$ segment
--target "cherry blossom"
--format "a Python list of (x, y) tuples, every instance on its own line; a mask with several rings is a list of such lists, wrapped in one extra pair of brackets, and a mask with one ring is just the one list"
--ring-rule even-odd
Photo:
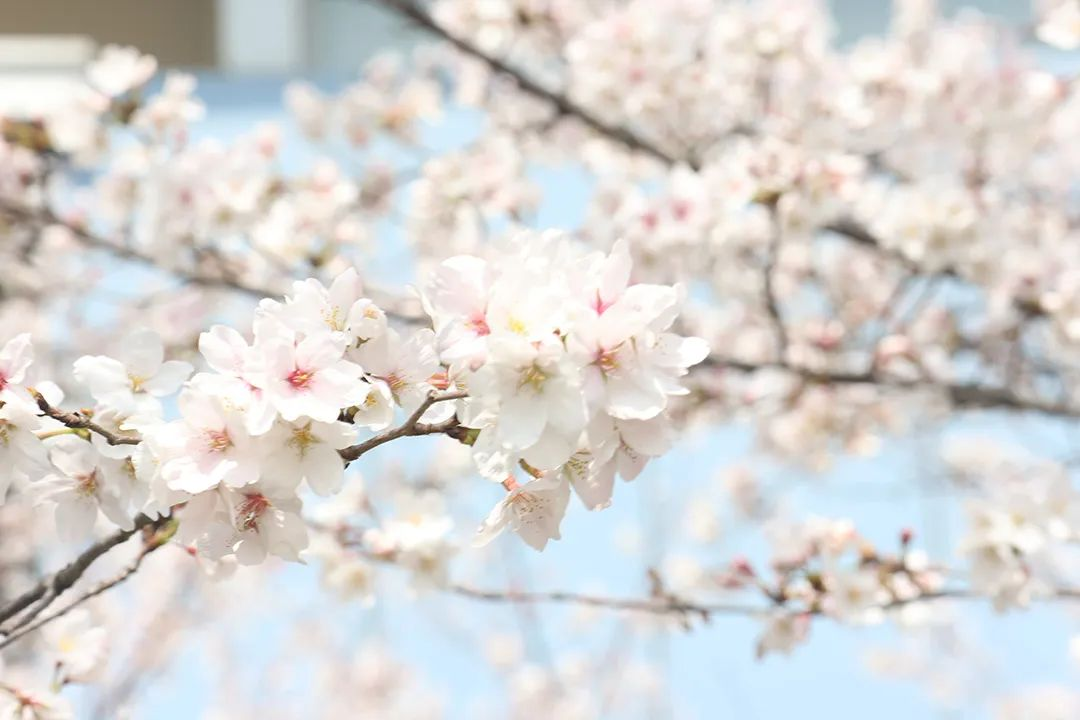
[(128, 508), (130, 499), (125, 490), (127, 471), (121, 461), (100, 456), (89, 443), (77, 438), (60, 438), (50, 450), (50, 461), (58, 471), (37, 481), (33, 486), (38, 502), (53, 505), (57, 531), (61, 538), (69, 541), (81, 539), (91, 531), (98, 519), (99, 511), (111, 522), (122, 528), (132, 528), (132, 517)]
[(510, 489), (505, 498), (498, 503), (479, 529), (474, 541), (478, 545), (487, 544), (508, 527), (535, 549), (542, 550), (551, 539), (561, 538), (559, 528), (569, 500), (569, 485), (559, 478), (545, 477), (536, 479)]
[[(650, 641), (670, 632), (708, 633), (729, 622), (758, 623), (756, 643), (742, 649), (777, 668), (828, 638), (818, 625), (889, 626), (902, 646), (869, 664), (884, 677), (924, 684), (947, 712), (1072, 717), (1076, 693), (1055, 687), (1001, 688), (981, 648), (968, 647), (968, 606), (997, 612), (1057, 612), (1080, 597), (1080, 515), (1072, 438), (1080, 414), (1080, 87), (1067, 66), (1080, 42), (1080, 11), (1072, 0), (1035, 0), (1030, 22), (1017, 27), (995, 13), (942, 13), (934, 0), (896, 0), (887, 29), (840, 42), (823, 0), (576, 2), (571, 0), (371, 0), (439, 45), (377, 57), (339, 88), (292, 83), (283, 98), (290, 117), (217, 138), (193, 75), (166, 71), (158, 92), (157, 60), (133, 48), (106, 46), (59, 108), (5, 111), (0, 142), (0, 712), (17, 718), (72, 716), (59, 692), (76, 682), (111, 691), (72, 694), (97, 715), (136, 717), (144, 708), (109, 705), (146, 679), (173, 675), (193, 636), (220, 671), (205, 713), (230, 717), (251, 712), (235, 665), (260, 672), (263, 703), (282, 716), (438, 717), (431, 683), (367, 641), (357, 654), (346, 623), (433, 617), (456, 638), (483, 638), (504, 696), (481, 715), (533, 718), (679, 714), (663, 688)], [(602, 557), (586, 588), (569, 587), (567, 557)], [(306, 596), (297, 616), (292, 589), (318, 577), (343, 608)], [(496, 549), (463, 548), (455, 528), (471, 527), (496, 503), (474, 537)], [(296, 697), (284, 682), (300, 666), (320, 691)], [(276, 612), (293, 623), (274, 658)], [(457, 610), (513, 604), (519, 613)]]
[(107, 45), (96, 60), (87, 66), (87, 76), (90, 83), (108, 97), (117, 97), (146, 84), (156, 73), (158, 64), (156, 58), (140, 53), (136, 48), (128, 46)]
[(175, 360), (165, 361), (162, 341), (156, 333), (150, 330), (140, 330), (125, 339), (118, 358), (106, 356), (83, 356), (76, 361), (74, 371), (76, 379), (86, 385), (94, 398), (103, 404), (121, 412), (132, 413), (148, 406), (153, 409), (157, 403), (149, 399), (170, 395), (176, 392), (192, 371), (192, 366), (187, 362)]

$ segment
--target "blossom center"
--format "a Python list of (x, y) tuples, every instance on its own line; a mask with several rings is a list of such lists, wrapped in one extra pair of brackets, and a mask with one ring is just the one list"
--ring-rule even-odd
[(141, 392), (145, 383), (148, 379), (148, 378), (128, 373), (128, 377), (132, 392)]
[(619, 365), (617, 350), (598, 350), (594, 359), (594, 364), (598, 366), (603, 373), (606, 374), (613, 372), (618, 369)]
[(294, 389), (305, 389), (310, 385), (315, 373), (311, 371), (296, 369), (287, 377), (287, 381)]
[(520, 377), (519, 388), (530, 387), (535, 391), (540, 391), (549, 377), (550, 376), (535, 364), (525, 370)]
[(99, 485), (97, 471), (96, 469), (85, 475), (80, 475), (75, 478), (76, 482), (76, 492), (82, 496), (89, 497), (96, 495)]
[(388, 385), (392, 393), (396, 396), (407, 386), (407, 380), (396, 373), (392, 373), (383, 378)]
[(304, 457), (311, 446), (317, 442), (312, 432), (310, 422), (302, 427), (292, 429), (291, 436), (287, 442), (291, 447), (295, 448), (301, 457)]
[(205, 435), (207, 447), (212, 452), (219, 453), (227, 450), (233, 445), (231, 438), (226, 430), (206, 430)]
[(272, 506), (269, 500), (262, 493), (247, 493), (237, 508), (236, 512), (238, 529), (245, 531), (258, 531), (258, 523), (261, 516)]
[(345, 329), (341, 308), (335, 305), (333, 308), (324, 310), (322, 314), (324, 322), (331, 330), (342, 331)]
[[(481, 314), (470, 318), (466, 323), (466, 327), (481, 337), (489, 335), (491, 331), (485, 317)], [(523, 326), (519, 321), (511, 320), (511, 329), (516, 332), (516, 330), (513, 330), (515, 321), (522, 327), (523, 332)]]
[(511, 317), (508, 322), (508, 328), (512, 333), (523, 336), (527, 334), (527, 328), (524, 322), (515, 317)]

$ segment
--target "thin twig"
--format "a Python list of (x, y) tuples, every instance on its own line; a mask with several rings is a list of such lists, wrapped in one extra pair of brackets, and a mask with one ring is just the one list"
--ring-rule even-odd
[(432, 405), (441, 402), (466, 398), (466, 393), (456, 391), (442, 394), (430, 393), (416, 410), (398, 427), (388, 430), (365, 441), (341, 450), (340, 455), (348, 462), (354, 461), (362, 455), (383, 444), (402, 437), (442, 434), (450, 434), (460, 428), (457, 418), (453, 417), (443, 422), (430, 424), (418, 422), (424, 414)]
[(137, 435), (127, 436), (116, 434), (95, 423), (91, 419), (80, 413), (65, 412), (51, 406), (45, 398), (37, 390), (29, 389), (43, 414), (60, 422), (68, 428), (77, 429), (85, 429), (102, 437), (111, 445), (137, 445), (142, 442), (142, 438)]
[[(40, 618), (31, 624), (24, 624), (8, 632), (6, 637), (0, 643), (1, 650), (28, 634), (41, 628), (62, 617), (87, 601), (102, 594), (112, 588), (124, 582), (137, 572), (146, 556), (167, 544), (167, 538), (161, 539), (151, 537), (146, 542), (133, 563), (127, 567), (118, 575), (95, 586), (61, 608)], [(161, 524), (161, 520), (155, 522)]]
[(32, 588), (0, 608), (0, 623), (7, 621), (43, 598), (48, 597), (51, 601), (73, 586), (96, 560), (113, 548), (125, 542), (135, 534), (156, 521), (145, 515), (140, 515), (135, 518), (133, 529), (127, 530), (120, 530), (91, 546), (60, 570), (42, 580)]
[(561, 115), (574, 118), (594, 131), (631, 149), (642, 152), (668, 165), (678, 162), (677, 158), (654, 143), (626, 127), (606, 121), (562, 93), (548, 89), (524, 72), (501, 59), (486, 53), (468, 39), (461, 37), (439, 24), (424, 7), (412, 0), (371, 0), (371, 1), (408, 19), (423, 30), (448, 42), (465, 54), (486, 64), (490, 69), (513, 79), (523, 92), (551, 104)]
[(776, 202), (772, 202), (768, 205), (773, 227), (773, 235), (768, 250), (768, 255), (762, 271), (763, 277), (763, 287), (765, 306), (772, 323), (778, 347), (778, 356), (782, 361), (786, 359), (789, 340), (785, 322), (780, 307), (775, 288), (775, 275), (778, 266), (783, 238), (782, 219)]
[[(447, 586), (448, 591), (471, 599), (496, 603), (564, 604), (657, 614), (697, 615), (706, 620), (713, 615), (745, 616), (762, 618), (773, 616), (780, 610), (794, 614), (827, 615), (820, 607), (808, 608), (783, 608), (775, 605), (769, 606), (727, 603), (705, 603), (695, 602), (668, 595), (651, 598), (633, 598), (602, 596), (570, 592), (527, 592), (511, 590), (485, 590), (458, 584)], [(888, 610), (923, 602), (935, 602), (945, 600), (989, 600), (986, 596), (964, 588), (929, 592), (908, 598), (893, 599), (881, 605), (881, 609)], [(1080, 588), (1063, 588), (1040, 600), (1048, 601), (1057, 600), (1080, 601)]]
[(975, 383), (954, 383), (940, 382), (929, 379), (906, 379), (891, 377), (878, 370), (847, 372), (849, 371), (817, 370), (789, 362), (773, 361), (751, 362), (712, 355), (697, 367), (704, 369), (719, 369), (750, 373), (768, 369), (782, 370), (795, 374), (809, 382), (820, 384), (851, 385), (872, 385), (900, 390), (917, 390), (940, 393), (955, 407), (969, 409), (996, 409), (1021, 412), (1033, 412), (1056, 417), (1069, 418), (1080, 418), (1080, 408), (1068, 403), (1053, 402), (1022, 396), (1008, 389)]
[[(492, 70), (513, 79), (521, 91), (554, 107), (560, 115), (575, 118), (595, 132), (632, 150), (642, 152), (670, 166), (683, 163), (696, 170), (700, 170), (700, 162), (693, 157), (679, 158), (627, 126), (603, 120), (587, 108), (573, 101), (564, 93), (547, 87), (532, 77), (528, 73), (485, 51), (466, 38), (460, 36), (443, 26), (416, 0), (367, 0), (409, 20), (422, 30), (449, 43), (463, 53), (485, 64)], [(885, 249), (883, 243), (868, 229), (851, 218), (845, 218), (831, 224), (824, 229), (847, 238), (853, 242), (872, 247), (910, 267), (915, 263), (896, 252)], [(947, 269), (942, 274), (955, 275), (955, 270)]]

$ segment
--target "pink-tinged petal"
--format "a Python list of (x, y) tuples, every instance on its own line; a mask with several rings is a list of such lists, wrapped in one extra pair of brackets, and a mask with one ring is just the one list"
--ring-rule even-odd
[(666, 406), (666, 397), (659, 386), (650, 378), (635, 374), (609, 376), (607, 383), (607, 391), (608, 395), (607, 410), (613, 417), (623, 419), (650, 419), (663, 411)]
[(228, 470), (223, 474), (223, 482), (228, 486), (234, 488), (238, 488), (253, 484), (259, 480), (259, 467), (254, 457), (247, 458), (234, 458), (227, 461), (223, 461), (223, 465), (227, 463), (229, 466)]
[(296, 513), (299, 509), (294, 512), (284, 513), (279, 525), (272, 527), (268, 533), (267, 546), (268, 552), (287, 561), (304, 563), (300, 556), (300, 552), (308, 547), (308, 535), (306, 525)]
[(64, 391), (55, 383), (51, 381), (36, 382), (34, 388), (45, 398), (47, 402), (55, 407), (59, 406), (63, 401), (65, 397)]
[(172, 490), (196, 495), (217, 487), (226, 473), (236, 464), (232, 461), (223, 460), (201, 465), (194, 462), (176, 461), (167, 465), (163, 472), (167, 487)]
[(278, 415), (277, 410), (269, 400), (265, 392), (260, 390), (254, 390), (251, 395), (251, 399), (245, 414), (245, 430), (252, 436), (261, 436), (270, 430)]
[(239, 375), (244, 368), (244, 361), (249, 348), (242, 335), (234, 329), (226, 326), (217, 325), (200, 335), (198, 344), (199, 350), (211, 368), (220, 373), (230, 375)]
[(642, 471), (650, 459), (648, 456), (637, 453), (633, 449), (623, 446), (615, 457), (618, 473), (625, 481), (633, 481)]
[(318, 440), (334, 450), (342, 449), (351, 445), (356, 439), (356, 431), (354, 426), (343, 422), (335, 422), (331, 423), (313, 423), (311, 428), (314, 435)]
[(563, 465), (574, 452), (577, 446), (578, 434), (568, 435), (559, 428), (549, 424), (545, 428), (538, 441), (533, 445), (522, 451), (522, 457), (532, 466), (541, 470), (553, 470)]
[(574, 490), (584, 506), (590, 511), (602, 509), (610, 506), (613, 492), (615, 472), (615, 462), (610, 462), (597, 466), (585, 459), (577, 459), (576, 455), (567, 465), (565, 470), (572, 484)]
[(262, 563), (266, 558), (267, 554), (267, 550), (258, 534), (253, 532), (247, 532), (242, 534), (242, 538), (235, 550), (237, 562), (242, 565), (254, 565)]
[(192, 365), (183, 361), (168, 361), (163, 364), (155, 375), (143, 383), (142, 388), (150, 394), (157, 397), (168, 396), (178, 391), (181, 386), (188, 378), (194, 370)]
[(653, 457), (658, 457), (663, 455), (671, 449), (673, 442), (673, 432), (667, 417), (659, 416), (648, 421), (628, 420), (618, 420), (616, 424), (623, 443), (638, 453)]
[(132, 515), (128, 510), (125, 503), (120, 500), (116, 495), (107, 491), (99, 492), (97, 497), (100, 509), (107, 519), (123, 530), (131, 530), (134, 526), (134, 521)]
[(653, 355), (654, 362), (661, 367), (684, 369), (702, 362), (709, 354), (710, 350), (707, 342), (701, 338), (693, 337), (683, 337), (669, 333), (665, 333), (659, 337), (656, 349)]
[(73, 436), (65, 436), (57, 440), (50, 453), (50, 460), (59, 470), (69, 477), (74, 478), (91, 474), (96, 470), (99, 457), (91, 444)]
[(192, 389), (188, 389), (181, 393), (177, 401), (181, 415), (188, 426), (198, 430), (208, 429), (219, 430), (225, 428), (225, 418), (218, 400), (214, 397)]
[(26, 371), (33, 362), (33, 350), (30, 333), (22, 333), (9, 340), (0, 351), (0, 375), (6, 383), (21, 383), (25, 378)]
[(94, 397), (99, 399), (108, 395), (130, 390), (131, 382), (127, 370), (123, 364), (116, 359), (104, 356), (84, 356), (77, 359), (74, 364), (74, 377), (80, 383), (86, 386)]
[(619, 239), (613, 246), (609, 256), (604, 263), (598, 289), (598, 298), (600, 305), (594, 309), (601, 313), (613, 304), (624, 291), (629, 283), (632, 266), (628, 245), (625, 240)]
[(343, 344), (328, 333), (326, 334), (312, 335), (305, 338), (296, 346), (296, 364), (298, 368), (305, 370), (315, 370), (333, 365), (341, 359), (344, 349)]
[(531, 446), (537, 442), (547, 421), (547, 409), (545, 404), (523, 394), (507, 397), (499, 411), (496, 429), (497, 439), (504, 445), (513, 449), (520, 450)]
[(332, 282), (328, 292), (329, 299), (332, 304), (338, 307), (344, 312), (363, 294), (363, 285), (359, 275), (355, 268), (350, 267), (338, 275)]
[(475, 547), (485, 546), (503, 532), (510, 520), (510, 513), (509, 498), (503, 498), (492, 510), (478, 529), (473, 541)]
[(304, 478), (315, 493), (322, 496), (327, 496), (341, 491), (344, 479), (344, 462), (338, 452), (327, 447), (315, 448), (304, 457), (303, 464)]
[(569, 501), (569, 483), (560, 479), (556, 480), (545, 478), (528, 483), (519, 491), (515, 491), (516, 495), (511, 502), (513, 530), (529, 545), (538, 551), (542, 551), (550, 539), (561, 539), (560, 525)]
[(119, 355), (130, 374), (135, 377), (144, 379), (152, 377), (161, 365), (164, 357), (164, 349), (160, 336), (152, 330), (142, 329), (133, 333), (125, 340)]
[(654, 329), (662, 329), (668, 327), (674, 320), (678, 312), (679, 300), (678, 292), (673, 287), (657, 285), (639, 284), (628, 288), (610, 312), (614, 313), (628, 321), (632, 318), (638, 318), (637, 322)]
[(466, 318), (478, 311), (483, 312), (486, 296), (486, 288), (489, 284), (486, 261), (474, 256), (455, 256), (443, 261), (430, 275), (423, 292), (424, 301), (437, 314), (448, 314)]

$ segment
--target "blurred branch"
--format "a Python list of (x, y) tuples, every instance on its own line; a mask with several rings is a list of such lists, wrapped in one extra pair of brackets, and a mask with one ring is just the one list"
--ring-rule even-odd
[(40, 226), (55, 225), (65, 228), (82, 244), (88, 248), (105, 251), (117, 258), (156, 269), (174, 276), (187, 283), (207, 287), (218, 287), (241, 293), (258, 299), (280, 295), (280, 291), (248, 285), (237, 279), (223, 275), (211, 276), (180, 268), (164, 266), (154, 258), (96, 235), (78, 224), (64, 220), (47, 208), (33, 209), (5, 201), (0, 201), (0, 212), (19, 221), (34, 223)]
[[(166, 544), (173, 534), (166, 527), (173, 522), (168, 516), (149, 522), (141, 528), (146, 534), (144, 544), (134, 562), (116, 576), (100, 583), (84, 593), (71, 602), (59, 609), (42, 617), (31, 624), (27, 624), (29, 618), (24, 618), (13, 628), (7, 632), (7, 636), (0, 642), (0, 650), (28, 634), (35, 631), (60, 618), (87, 601), (122, 583), (137, 572), (145, 557)], [(38, 605), (38, 612), (45, 609), (49, 603), (45, 602)]]
[[(6, 622), (33, 605), (28, 617), (32, 618), (41, 612), (46, 606), (76, 583), (96, 560), (113, 548), (125, 542), (142, 529), (154, 524), (156, 520), (145, 515), (140, 515), (135, 519), (133, 528), (129, 530), (120, 530), (94, 544), (57, 572), (43, 579), (32, 588), (0, 608), (0, 623)], [(25, 624), (27, 617), (23, 617), (15, 627)]]
[(521, 90), (527, 94), (552, 104), (560, 115), (576, 119), (594, 131), (633, 150), (642, 152), (668, 165), (676, 164), (679, 159), (629, 128), (608, 122), (572, 100), (566, 94), (546, 88), (523, 71), (484, 51), (467, 39), (459, 36), (438, 23), (422, 4), (411, 0), (367, 0), (373, 3), (406, 18), (424, 31), (449, 43), (465, 54), (485, 64), (493, 71), (514, 79)]
[[(277, 297), (284, 294), (284, 281), (281, 289), (252, 285), (227, 272), (220, 258), (216, 264), (219, 270), (215, 273), (205, 273), (163, 264), (153, 257), (94, 234), (80, 224), (64, 220), (47, 208), (33, 209), (5, 201), (0, 201), (0, 213), (16, 220), (34, 224), (40, 227), (54, 225), (62, 227), (68, 231), (85, 247), (106, 252), (119, 259), (154, 269), (172, 276), (185, 283), (206, 288), (229, 290), (258, 300), (268, 297)], [(393, 304), (402, 299), (398, 298), (380, 298), (385, 315), (406, 323), (424, 322), (424, 316), (394, 308)], [(282, 280), (294, 280), (291, 276)]]
[(118, 435), (93, 422), (91, 419), (80, 413), (65, 412), (51, 406), (41, 394), (35, 390), (29, 389), (43, 415), (58, 421), (70, 429), (84, 429), (97, 434), (102, 437), (111, 445), (138, 445), (142, 440), (139, 436), (132, 437)]
[(925, 379), (906, 379), (891, 377), (878, 370), (859, 372), (816, 370), (791, 363), (778, 361), (751, 362), (711, 355), (698, 367), (751, 373), (769, 369), (790, 372), (809, 382), (824, 385), (872, 385), (900, 390), (920, 390), (942, 394), (954, 407), (972, 409), (999, 409), (1012, 411), (1033, 412), (1062, 418), (1080, 418), (1080, 408), (1071, 404), (1021, 396), (1009, 389), (973, 383), (955, 383)]
[[(774, 616), (779, 612), (794, 615), (827, 616), (820, 607), (805, 609), (786, 608), (780, 605), (766, 606), (742, 604), (695, 602), (668, 595), (646, 598), (624, 598), (557, 591), (549, 592), (524, 592), (513, 590), (485, 590), (463, 585), (451, 585), (446, 590), (470, 599), (495, 603), (529, 603), (560, 604), (663, 615), (696, 616), (707, 622), (714, 615), (766, 618)], [(948, 600), (990, 600), (986, 596), (963, 588), (924, 593), (910, 598), (894, 599), (879, 606), (883, 611), (923, 602), (934, 602)], [(1062, 588), (1042, 600), (1080, 601), (1080, 588)]]
[[(403, 17), (425, 32), (450, 44), (463, 53), (485, 64), (493, 71), (513, 79), (522, 92), (552, 105), (560, 115), (576, 119), (595, 132), (631, 150), (641, 152), (669, 166), (683, 163), (695, 170), (700, 170), (702, 164), (693, 157), (677, 157), (628, 126), (607, 121), (597, 116), (589, 109), (571, 100), (565, 92), (546, 87), (523, 70), (482, 49), (467, 38), (458, 35), (439, 23), (423, 5), (415, 0), (365, 0)], [(822, 228), (859, 244), (870, 247), (909, 266), (913, 266), (912, 262), (898, 253), (885, 249), (883, 243), (868, 229), (852, 219), (844, 218)], [(951, 275), (955, 272), (948, 268), (943, 274)]]

